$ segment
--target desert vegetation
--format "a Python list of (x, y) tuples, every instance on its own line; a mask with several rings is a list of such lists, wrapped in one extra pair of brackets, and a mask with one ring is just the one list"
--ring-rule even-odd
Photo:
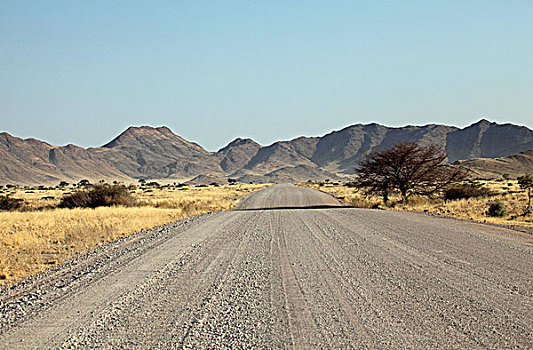
[(367, 189), (359, 187), (356, 182), (343, 183), (329, 182), (308, 182), (298, 184), (299, 186), (316, 189), (331, 194), (350, 205), (362, 208), (373, 208), (389, 210), (402, 210), (415, 211), (470, 220), (513, 226), (533, 230), (533, 217), (528, 211), (528, 195), (527, 190), (522, 188), (516, 179), (501, 179), (488, 179), (466, 180), (453, 185), (446, 189), (430, 197), (415, 195), (410, 196), (407, 200), (403, 199), (401, 193), (394, 191), (390, 192), (388, 202), (384, 203), (381, 193), (369, 193)]
[(459, 166), (452, 166), (446, 163), (447, 156), (443, 149), (435, 145), (423, 146), (416, 143), (400, 143), (388, 149), (371, 152), (357, 165), (357, 184), (359, 188), (363, 189), (369, 194), (381, 194), (384, 202), (388, 202), (390, 193), (395, 191), (401, 193), (403, 203), (412, 195), (425, 196), (431, 196), (466, 178), (467, 170)]
[[(388, 149), (371, 152), (356, 166), (356, 179), (351, 187), (356, 192), (347, 198), (355, 206), (409, 209), (482, 221), (487, 221), (527, 227), (531, 226), (531, 207), (530, 202), (533, 177), (527, 174), (512, 181), (510, 174), (505, 174), (494, 183), (466, 180), (470, 173), (468, 169), (460, 165), (451, 165), (447, 163), (447, 156), (444, 150), (434, 145), (423, 146), (416, 143), (400, 143)], [(377, 196), (382, 196), (382, 202), (376, 201)], [(525, 202), (525, 190), (527, 190), (527, 206)], [(389, 203), (391, 195), (397, 197)], [(497, 186), (500, 182), (504, 186)]]
[(102, 244), (139, 231), (179, 220), (192, 215), (231, 209), (235, 206), (242, 197), (253, 191), (266, 187), (268, 185), (237, 184), (233, 182), (229, 185), (190, 186), (179, 184), (170, 184), (162, 185), (156, 182), (142, 181), (136, 184), (126, 185), (118, 183), (108, 184), (102, 182), (92, 185), (87, 179), (74, 184), (62, 182), (56, 186), (19, 187), (12, 185), (0, 187), (0, 285), (15, 281), (62, 262), (82, 252)]
[(532, 195), (531, 191), (533, 186), (533, 174), (524, 174), (524, 175), (517, 178), (519, 184), (521, 189), (527, 191), (528, 201), (527, 209), (527, 213), (531, 213), (531, 199)]
[(335, 183), (327, 182), (319, 183), (307, 182), (300, 185), (329, 193), (355, 207), (418, 211), (472, 220), (517, 226), (533, 230), (533, 219), (531, 215), (531, 188), (533, 184), (533, 175), (528, 174), (512, 179), (509, 173), (493, 180), (467, 179), (470, 171), (460, 165), (451, 165), (446, 162), (446, 154), (444, 150), (433, 145), (423, 146), (416, 143), (400, 143), (388, 149), (371, 152), (355, 166), (356, 174), (354, 181), (349, 183)]

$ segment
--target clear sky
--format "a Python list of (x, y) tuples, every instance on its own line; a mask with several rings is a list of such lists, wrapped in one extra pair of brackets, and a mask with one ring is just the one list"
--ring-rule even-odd
[(318, 136), (354, 123), (376, 122), (390, 126), (437, 123), (465, 126), (482, 118), (500, 122), (512, 122), (533, 128), (533, 1), (468, 1), (199, 1), (5, 1), (0, 1), (0, 129), (20, 137), (33, 137), (57, 144), (73, 143), (82, 146), (100, 146), (131, 125), (169, 126), (174, 132), (211, 150), (217, 150), (236, 137), (250, 137), (263, 144), (304, 135)]

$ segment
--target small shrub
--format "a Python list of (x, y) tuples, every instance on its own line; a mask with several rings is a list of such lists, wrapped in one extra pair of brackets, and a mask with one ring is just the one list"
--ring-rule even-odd
[(65, 194), (58, 206), (61, 208), (73, 208), (82, 207), (80, 208), (90, 207), (90, 199), (88, 191), (81, 191), (70, 194), (66, 195)]
[(452, 200), (473, 198), (482, 197), (488, 197), (494, 194), (487, 188), (480, 185), (474, 184), (464, 184), (462, 185), (456, 186), (449, 188), (445, 190), (443, 195), (445, 200)]
[(0, 196), (0, 210), (10, 210), (8, 211), (19, 209), (24, 203), (23, 199), (12, 198), (8, 195), (6, 196)]
[(496, 201), (491, 203), (487, 212), (487, 215), (494, 217), (502, 217), (507, 215), (507, 210), (505, 207), (504, 203), (501, 201)]
[(130, 206), (134, 204), (134, 200), (125, 185), (113, 185), (103, 184), (101, 185), (96, 185), (88, 191), (80, 191), (63, 197), (58, 207), (69, 208), (83, 207), (94, 208), (101, 206), (110, 206), (117, 205)]

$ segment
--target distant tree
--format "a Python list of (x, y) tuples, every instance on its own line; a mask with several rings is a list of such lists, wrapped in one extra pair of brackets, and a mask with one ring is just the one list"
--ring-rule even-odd
[(61, 181), (58, 186), (58, 187), (63, 188), (69, 186), (69, 183), (65, 181)]
[(365, 188), (370, 193), (378, 193), (382, 195), (385, 203), (389, 200), (390, 193), (396, 190), (400, 192), (404, 201), (411, 195), (431, 196), (443, 190), (452, 184), (465, 179), (467, 172), (463, 167), (450, 165), (446, 161), (446, 154), (441, 148), (434, 145), (422, 146), (416, 143), (400, 143), (391, 148), (381, 151), (370, 152), (356, 169), (358, 176), (358, 185)]
[(90, 184), (89, 180), (85, 179), (81, 180), (77, 183), (78, 187), (88, 187)]
[(517, 178), (519, 184), (522, 189), (527, 190), (528, 194), (528, 205), (526, 214), (527, 213), (531, 213), (531, 199), (532, 193), (531, 195), (531, 190), (533, 186), (533, 174), (526, 174)]
[(146, 183), (146, 180), (144, 179), (139, 179), (138, 182), (142, 185)]
[(228, 178), (228, 182), (231, 186), (232, 185), (237, 183), (237, 180), (233, 178)]

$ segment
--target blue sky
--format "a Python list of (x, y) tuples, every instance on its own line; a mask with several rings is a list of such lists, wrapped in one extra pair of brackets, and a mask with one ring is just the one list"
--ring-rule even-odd
[(72, 143), (83, 146), (100, 146), (131, 125), (169, 126), (174, 132), (211, 150), (219, 149), (236, 137), (250, 137), (263, 144), (304, 135), (318, 136), (354, 123), (376, 122), (391, 126), (437, 123), (465, 126), (482, 118), (533, 127), (533, 1), (144, 1), (0, 1), (0, 129), (21, 137), (34, 137), (56, 144)]

